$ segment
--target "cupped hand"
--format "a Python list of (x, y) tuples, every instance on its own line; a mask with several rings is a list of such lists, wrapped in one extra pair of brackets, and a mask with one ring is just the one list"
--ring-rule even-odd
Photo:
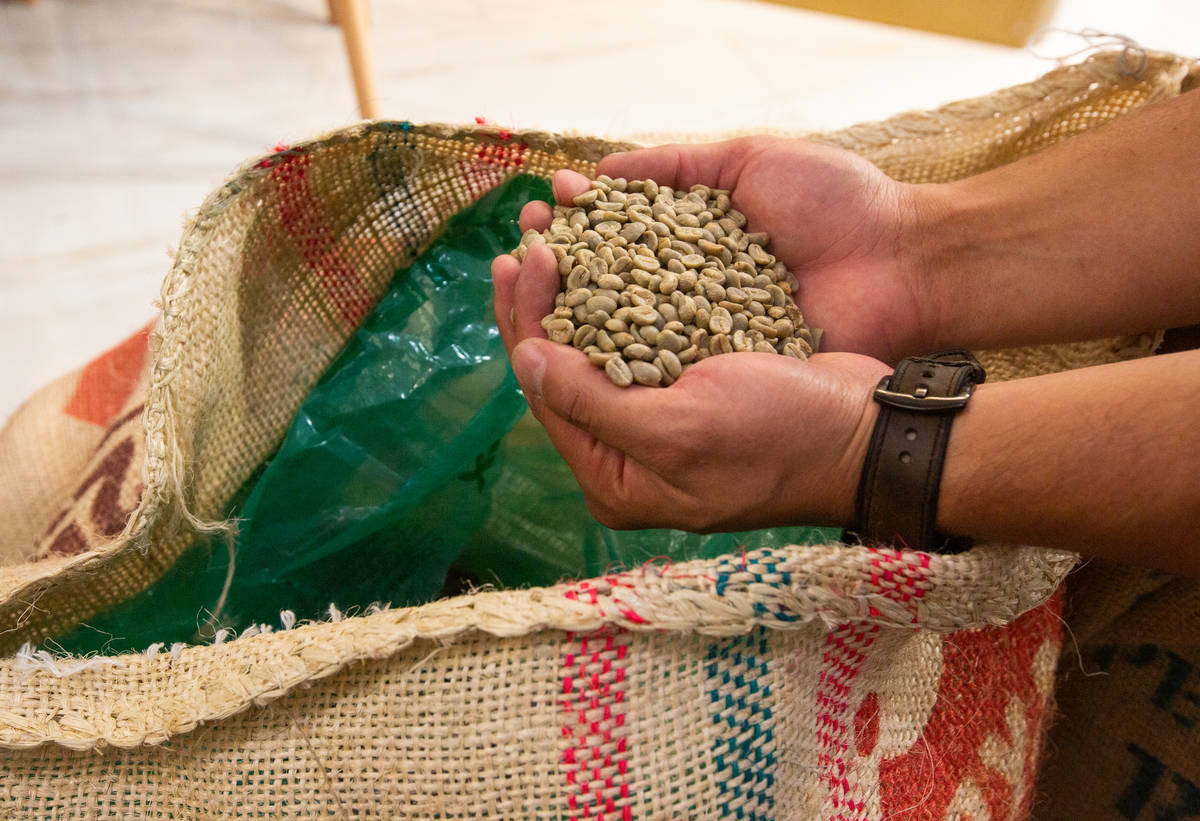
[[(731, 190), (732, 205), (747, 216), (748, 230), (768, 232), (772, 244), (768, 250), (782, 260), (798, 281), (797, 302), (809, 327), (822, 328), (821, 350), (860, 352), (892, 363), (907, 355), (926, 353), (935, 342), (935, 310), (919, 274), (922, 267), (914, 258), (919, 210), (918, 187), (895, 182), (869, 162), (849, 152), (795, 139), (754, 137), (710, 144), (665, 146), (612, 155), (600, 162), (598, 173), (630, 179), (653, 179), (660, 184), (685, 189), (696, 183)], [(584, 178), (573, 175), (572, 188)]]
[[(531, 407), (579, 481), (590, 510), (601, 523), (616, 528), (673, 527), (699, 532), (737, 530), (789, 524), (849, 524), (857, 483), (875, 415), (870, 392), (888, 366), (868, 357), (845, 353), (820, 354), (803, 361), (773, 354), (743, 353), (711, 357), (691, 367), (669, 388), (617, 387), (577, 349), (548, 341), (539, 321), (551, 310), (560, 283), (554, 256), (545, 245), (533, 245), (522, 263), (507, 255), (493, 261), (496, 318), (516, 374)], [(521, 214), (521, 229), (546, 229), (551, 219), (546, 203), (530, 203)], [(580, 191), (581, 178), (560, 174), (554, 181), (559, 202)]]

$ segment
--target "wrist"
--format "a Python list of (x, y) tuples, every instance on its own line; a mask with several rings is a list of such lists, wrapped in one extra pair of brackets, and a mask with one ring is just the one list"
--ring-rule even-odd
[(936, 520), (939, 531), (961, 537), (980, 537), (979, 527), (985, 518), (980, 506), (988, 497), (986, 490), (988, 479), (982, 475), (981, 455), (997, 438), (989, 418), (994, 419), (996, 403), (1004, 391), (1005, 383), (991, 383), (978, 386), (968, 407), (963, 410), (951, 432), (939, 488), (939, 501)]
[[(1085, 285), (1097, 297), (1105, 296), (1102, 272), (1107, 262), (1092, 251), (1103, 243), (1096, 235), (1087, 242), (1078, 241), (1093, 230), (1071, 205), (1069, 198), (1050, 189), (1026, 167), (1007, 167), (948, 183), (915, 186), (912, 263), (930, 314), (928, 350), (948, 347), (995, 348), (1092, 338), (1118, 329), (1100, 327), (1079, 307), (1079, 272), (1092, 272)], [(1121, 304), (1121, 300), (1106, 297), (1092, 302)]]
[(778, 453), (786, 461), (779, 474), (786, 480), (784, 493), (770, 494), (783, 506), (773, 518), (795, 524), (812, 524), (845, 527), (852, 523), (859, 479), (879, 410), (872, 398), (872, 392), (882, 376), (891, 372), (891, 368), (879, 360), (857, 354), (835, 352), (814, 354), (803, 366), (789, 370), (795, 380), (784, 389), (784, 394), (802, 399), (788, 414), (791, 420), (805, 420), (802, 426), (790, 421), (795, 433), (787, 439), (793, 446)]
[(854, 525), (861, 477), (880, 410), (879, 406), (870, 396), (878, 381), (861, 386), (864, 402), (855, 427), (850, 437), (849, 444), (843, 451), (841, 457), (842, 461), (831, 474), (840, 480), (830, 486), (834, 489), (831, 513), (827, 520), (846, 529)]
[(979, 386), (952, 431), (941, 481), (937, 525), (943, 532), (989, 542), (1036, 545), (1073, 550), (1101, 557), (1190, 574), (1200, 574), (1200, 501), (1195, 492), (1195, 466), (1200, 459), (1200, 440), (1192, 411), (1200, 399), (1200, 351), (1153, 357)]
[(916, 319), (915, 336), (908, 345), (904, 355), (918, 355), (959, 344), (960, 335), (957, 326), (965, 312), (964, 307), (956, 303), (955, 278), (961, 275), (964, 263), (964, 247), (970, 247), (963, 237), (966, 220), (962, 206), (965, 193), (961, 182), (942, 184), (908, 184), (903, 187), (904, 215), (897, 257), (901, 278), (910, 285), (914, 304), (921, 307)]
[(919, 320), (919, 338), (913, 342), (908, 354), (920, 354), (966, 344), (964, 322), (978, 309), (963, 298), (965, 277), (973, 264), (971, 254), (984, 240), (971, 234), (978, 232), (972, 214), (984, 208), (969, 179), (941, 184), (907, 185), (907, 217), (900, 253), (901, 274), (912, 286), (914, 299), (923, 308)]

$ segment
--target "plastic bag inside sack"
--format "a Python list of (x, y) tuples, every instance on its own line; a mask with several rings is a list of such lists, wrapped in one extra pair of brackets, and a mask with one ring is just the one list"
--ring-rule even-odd
[(241, 526), (233, 544), (211, 539), (190, 549), (154, 586), (48, 645), (74, 652), (129, 652), (160, 642), (203, 642), (227, 628), (239, 633), (362, 610), (374, 604), (416, 605), (476, 583), (518, 588), (592, 576), (653, 560), (683, 561), (772, 545), (834, 541), (838, 531), (794, 528), (706, 536), (669, 530), (616, 532), (599, 525), (589, 513), (574, 477), (528, 409), (509, 367), (493, 317), (490, 263), (519, 242), (518, 213), (533, 198), (550, 201), (549, 184), (537, 177), (519, 175), (452, 218), (441, 236), (410, 266), (397, 272), (388, 292), (306, 398), (276, 455), (253, 475), (233, 501)]

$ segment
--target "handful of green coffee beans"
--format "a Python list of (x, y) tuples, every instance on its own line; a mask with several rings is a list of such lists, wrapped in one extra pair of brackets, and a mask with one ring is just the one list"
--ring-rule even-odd
[(562, 286), (553, 312), (541, 320), (550, 340), (578, 347), (618, 385), (670, 386), (687, 367), (709, 356), (734, 352), (757, 352), (788, 355), (802, 360), (813, 352), (813, 338), (791, 296), (792, 292), (786, 268), (764, 249), (768, 240), (766, 233), (745, 233), (745, 216), (731, 207), (729, 192), (696, 184), (686, 195), (651, 181), (629, 181), (601, 176), (569, 208), (557, 206), (551, 227), (543, 233), (530, 229), (513, 254), (522, 261), (530, 245), (545, 242), (556, 256)]

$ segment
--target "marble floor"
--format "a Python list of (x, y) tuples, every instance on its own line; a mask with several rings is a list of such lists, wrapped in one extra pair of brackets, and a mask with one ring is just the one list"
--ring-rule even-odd
[[(0, 388), (0, 420), (42, 383), (80, 364), (142, 325), (155, 311), (153, 303), (186, 214), (236, 165), (276, 144), (353, 123), (357, 116), (340, 33), (325, 20), (325, 0), (38, 0), (33, 4), (0, 0), (0, 341), (5, 373)], [(498, 0), (374, 0), (371, 31), (384, 116), (422, 121), (468, 122), (479, 115), (499, 124), (621, 136), (668, 132), (713, 132), (755, 128), (824, 129), (926, 107), (1033, 79), (1054, 65), (1026, 51), (834, 17), (752, 0), (567, 0), (554, 4)], [(1180, 0), (1138, 3), (1062, 0), (1053, 24), (1121, 31), (1152, 47), (1200, 53), (1200, 4)]]

